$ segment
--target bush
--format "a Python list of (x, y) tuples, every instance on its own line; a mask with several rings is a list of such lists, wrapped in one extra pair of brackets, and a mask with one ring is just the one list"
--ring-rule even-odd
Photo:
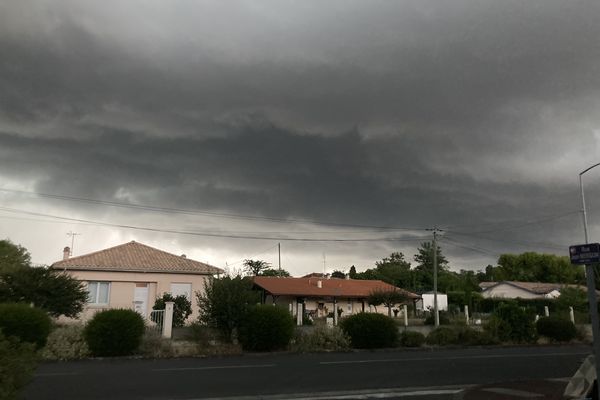
[(145, 330), (144, 320), (138, 313), (132, 310), (120, 309), (112, 309), (97, 313), (88, 323), (84, 330), (84, 336), (89, 347), (93, 355), (98, 356), (119, 356), (132, 354), (139, 346)]
[(58, 327), (53, 330), (48, 337), (47, 343), (42, 352), (42, 357), (49, 360), (70, 360), (86, 358), (90, 355), (90, 352), (86, 342), (83, 336), (83, 326), (75, 324)]
[(355, 348), (377, 348), (392, 347), (396, 345), (398, 338), (398, 329), (393, 319), (384, 315), (375, 313), (359, 313), (343, 319), (340, 324), (341, 329), (350, 337), (351, 345)]
[(506, 341), (520, 343), (530, 343), (536, 340), (536, 333), (532, 315), (531, 315), (515, 303), (511, 302), (500, 305), (492, 315), (488, 324), (487, 331), (493, 334), (501, 341)]
[(473, 329), (468, 327), (461, 328), (457, 332), (457, 343), (460, 344), (470, 346), (487, 345), (496, 344), (497, 342), (494, 336), (487, 331), (481, 331)]
[(549, 338), (552, 340), (561, 342), (573, 340), (577, 335), (577, 331), (575, 325), (571, 321), (554, 317), (542, 317), (536, 323), (536, 327), (538, 334)]
[(50, 332), (51, 325), (51, 321), (47, 314), (41, 310), (22, 303), (6, 303), (0, 305), (0, 328), (5, 336), (14, 336), (22, 342), (26, 342), (35, 344), (37, 348), (43, 347)]
[(288, 311), (282, 308), (271, 305), (258, 305), (249, 309), (241, 324), (239, 332), (239, 340), (244, 350), (259, 351), (270, 351), (285, 348), (289, 343), (292, 337), (294, 329), (294, 322)]
[(148, 329), (143, 336), (138, 351), (142, 356), (153, 358), (162, 358), (171, 357), (175, 354), (174, 351), (171, 340), (162, 338), (161, 333), (152, 329)]
[(441, 346), (447, 345), (456, 344), (458, 340), (458, 335), (456, 331), (449, 327), (438, 327), (429, 333), (426, 339), (426, 343), (430, 345), (434, 345)]
[[(439, 324), (442, 325), (449, 325), (450, 323), (451, 322), (447, 312), (443, 311), (439, 311)], [(435, 323), (435, 316), (433, 311), (427, 313), (427, 316), (424, 322), (425, 325), (434, 325)]]
[(295, 338), (292, 348), (292, 350), (299, 352), (311, 352), (334, 351), (346, 350), (350, 348), (350, 339), (340, 328), (334, 327), (329, 327), (324, 325), (320, 325), (315, 327), (312, 331), (304, 332), (300, 330), (296, 332)]
[(0, 399), (12, 399), (17, 398), (20, 389), (24, 387), (30, 379), (35, 369), (36, 362), (35, 351), (35, 346), (30, 343), (21, 343), (14, 337), (6, 337), (0, 333)]
[[(185, 295), (181, 295), (174, 297), (169, 293), (164, 293), (162, 297), (156, 299), (153, 310), (165, 310), (167, 301), (171, 301), (174, 302), (173, 313), (173, 327), (180, 327), (184, 326), (185, 321), (189, 316), (192, 312), (191, 303)], [(151, 316), (153, 322), (157, 322), (157, 318), (153, 313)]]
[(414, 331), (403, 331), (400, 336), (400, 345), (404, 347), (419, 347), (423, 345), (425, 341), (425, 337), (422, 333)]

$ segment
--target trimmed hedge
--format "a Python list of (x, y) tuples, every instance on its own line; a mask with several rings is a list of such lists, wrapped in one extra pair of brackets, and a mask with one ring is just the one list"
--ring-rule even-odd
[(434, 345), (441, 346), (455, 344), (458, 342), (458, 335), (456, 331), (450, 327), (440, 326), (429, 333), (426, 339), (426, 343), (430, 345)]
[(318, 325), (308, 332), (301, 330), (296, 331), (292, 348), (293, 351), (302, 352), (314, 352), (335, 351), (346, 350), (350, 348), (350, 340), (346, 334), (338, 327), (331, 327), (324, 325)]
[(575, 326), (571, 321), (554, 317), (542, 317), (536, 323), (536, 328), (539, 335), (544, 336), (552, 340), (562, 342), (573, 340), (577, 335), (577, 331)]
[(491, 322), (493, 323), (494, 318), (499, 320), (498, 328), (496, 333), (499, 340), (504, 341), (520, 343), (529, 343), (533, 342), (537, 339), (533, 315), (514, 302), (507, 302), (498, 307), (492, 315)]
[(23, 303), (5, 303), (0, 305), (0, 329), (5, 336), (13, 336), (17, 338), (22, 342), (34, 343), (38, 349), (45, 345), (51, 328), (51, 321), (48, 315), (41, 309), (35, 308)]
[(293, 319), (287, 310), (273, 305), (258, 305), (250, 308), (242, 321), (239, 331), (238, 339), (244, 350), (259, 351), (268, 351), (282, 349), (287, 347), (293, 335), (294, 329), (294, 323)]
[(468, 327), (464, 327), (457, 330), (457, 343), (464, 345), (471, 346), (490, 345), (495, 344), (499, 341), (487, 331), (482, 331), (476, 330)]
[(144, 319), (136, 312), (132, 310), (120, 309), (112, 309), (97, 313), (88, 323), (84, 330), (84, 336), (89, 348), (93, 355), (98, 356), (118, 356), (129, 355), (135, 352), (140, 345), (145, 329)]
[(418, 347), (422, 346), (425, 342), (425, 335), (419, 332), (414, 331), (410, 331), (406, 330), (400, 334), (400, 345), (404, 347)]
[(381, 314), (373, 313), (360, 313), (348, 317), (342, 320), (340, 324), (341, 329), (350, 337), (352, 347), (357, 348), (377, 348), (394, 347), (398, 340), (398, 329), (395, 321), (391, 318)]

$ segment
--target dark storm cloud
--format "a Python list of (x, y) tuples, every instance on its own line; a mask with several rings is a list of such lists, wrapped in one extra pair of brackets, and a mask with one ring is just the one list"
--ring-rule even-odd
[[(577, 208), (576, 173), (596, 160), (600, 147), (600, 88), (599, 5), (594, 2), (544, 1), (524, 2), (271, 2), (237, 2), (233, 4), (180, 2), (115, 3), (113, 7), (75, 2), (0, 5), (0, 166), (5, 177), (32, 182), (38, 191), (110, 199), (124, 189), (145, 203), (218, 210), (268, 216), (319, 219), (359, 224), (427, 227), (435, 225), (469, 225), (472, 233), (489, 223), (499, 224), (534, 216), (560, 214)], [(536, 239), (536, 226), (519, 230), (515, 241), (568, 243), (577, 225), (576, 218), (545, 224), (545, 240)]]

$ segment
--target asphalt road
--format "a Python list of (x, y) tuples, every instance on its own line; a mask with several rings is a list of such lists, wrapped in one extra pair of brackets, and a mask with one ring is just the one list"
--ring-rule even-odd
[(483, 348), (374, 352), (331, 353), (327, 354), (263, 354), (219, 358), (173, 359), (159, 360), (125, 359), (90, 360), (74, 362), (46, 363), (39, 367), (33, 380), (24, 393), (25, 399), (200, 399), (245, 396), (254, 397), (276, 395), (286, 399), (301, 394), (340, 391), (372, 391), (384, 389), (402, 391), (431, 392), (429, 398), (439, 398), (445, 387), (458, 388), (476, 384), (532, 379), (571, 377), (584, 357), (590, 353), (589, 346), (552, 346), (546, 347)]

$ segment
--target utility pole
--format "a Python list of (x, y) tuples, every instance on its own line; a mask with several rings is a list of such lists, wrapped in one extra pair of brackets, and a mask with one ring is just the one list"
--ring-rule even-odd
[(278, 266), (280, 275), (281, 277), (281, 243), (278, 243)]
[(433, 254), (433, 277), (434, 311), (434, 316), (435, 326), (438, 327), (439, 325), (439, 316), (438, 299), (437, 295), (438, 287), (437, 283), (438, 279), (437, 274), (438, 267), (437, 262), (437, 233), (442, 231), (436, 227), (433, 228), (428, 230), (434, 231), (433, 232), (432, 250)]
[(75, 236), (80, 235), (82, 234), (71, 231), (70, 230), (67, 234), (67, 236), (70, 236), (72, 240), (69, 257), (73, 256), (73, 253)]

